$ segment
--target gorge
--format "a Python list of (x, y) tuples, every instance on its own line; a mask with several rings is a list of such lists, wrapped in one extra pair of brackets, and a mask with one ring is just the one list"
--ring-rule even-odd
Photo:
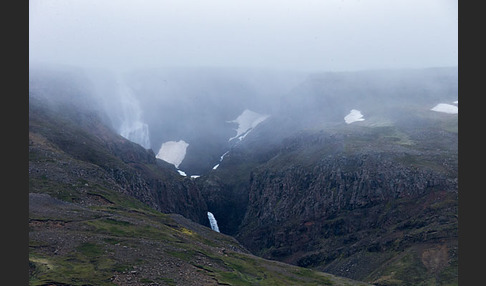
[[(30, 263), (33, 286), (53, 282), (73, 284), (93, 283), (83, 270), (94, 266), (103, 285), (128, 285), (129, 278), (148, 285), (196, 285), (199, 278), (207, 284), (254, 285), (255, 281), (286, 279), (287, 284), (349, 285), (456, 285), (458, 258), (458, 168), (457, 68), (302, 74), (260, 73), (259, 82), (251, 81), (254, 71), (234, 73), (226, 70), (188, 71), (133, 71), (120, 77), (86, 71), (31, 69), (29, 81), (29, 133)], [(436, 109), (439, 104), (449, 104), (454, 108)], [(150, 254), (150, 249), (157, 251), (160, 261)], [(68, 272), (70, 262), (80, 267)], [(60, 229), (67, 233), (54, 239)], [(138, 262), (136, 251), (143, 254)], [(180, 279), (177, 269), (185, 273)], [(123, 258), (122, 251), (132, 254)], [(265, 94), (274, 88), (279, 92)]]

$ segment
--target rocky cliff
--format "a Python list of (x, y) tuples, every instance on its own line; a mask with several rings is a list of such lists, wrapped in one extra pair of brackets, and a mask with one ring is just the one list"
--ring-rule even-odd
[[(206, 215), (207, 207), (199, 191), (191, 180), (178, 175), (172, 166), (156, 158), (152, 150), (148, 150), (114, 133), (101, 119), (97, 113), (87, 111), (80, 107), (65, 105), (60, 109), (54, 109), (34, 96), (29, 99), (29, 175), (31, 192), (46, 192), (56, 197), (75, 202), (92, 197), (109, 201), (97, 192), (106, 188), (130, 195), (157, 210), (169, 213), (177, 213), (202, 224), (208, 224)], [(57, 189), (44, 188), (44, 181), (58, 184)]]
[[(427, 281), (442, 284), (457, 279), (457, 207), (458, 192), (457, 169), (457, 133), (433, 129), (426, 123), (423, 128), (408, 130), (397, 127), (372, 128), (366, 131), (350, 128), (346, 131), (336, 133), (320, 132), (316, 134), (303, 134), (286, 140), (276, 155), (266, 163), (253, 170), (250, 177), (248, 207), (236, 237), (253, 252), (264, 257), (313, 268), (382, 285), (395, 285), (392, 283), (423, 283)], [(414, 276), (409, 276), (410, 271), (415, 271)]]

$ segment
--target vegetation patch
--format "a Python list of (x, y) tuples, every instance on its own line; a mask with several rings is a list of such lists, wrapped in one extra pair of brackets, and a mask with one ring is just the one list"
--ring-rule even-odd
[(106, 257), (95, 257), (91, 256), (99, 253), (99, 249), (95, 246), (88, 244), (78, 247), (84, 254), (76, 252), (72, 252), (64, 256), (57, 256), (46, 258), (30, 252), (29, 260), (34, 266), (34, 270), (30, 276), (30, 286), (54, 284), (59, 283), (63, 283), (67, 285), (90, 285), (111, 286), (115, 285), (109, 280), (112, 277), (114, 262)]
[(184, 261), (189, 262), (196, 254), (196, 252), (192, 250), (188, 250), (182, 249), (179, 251), (168, 251), (167, 254), (180, 259)]
[(173, 280), (174, 279), (164, 277), (161, 277), (157, 278), (157, 280), (162, 282), (170, 286), (174, 286), (178, 284)]
[(426, 267), (423, 264), (415, 251), (408, 249), (410, 250), (404, 252), (397, 257), (391, 259), (386, 265), (384, 269), (380, 271), (381, 273), (380, 277), (371, 282), (381, 285), (435, 285), (435, 280), (428, 275)]
[(103, 241), (109, 244), (114, 245), (121, 243), (121, 240), (116, 238), (110, 237), (106, 237), (108, 238), (103, 238)]
[[(332, 281), (327, 277), (319, 275), (318, 272), (308, 269), (291, 266), (285, 266), (281, 265), (277, 266), (270, 265), (275, 262), (265, 261), (259, 258), (238, 253), (231, 253), (231, 255), (222, 257), (224, 264), (233, 271), (215, 271), (214, 277), (221, 283), (231, 285), (333, 285)], [(274, 271), (278, 269), (280, 271)]]
[(77, 248), (78, 251), (82, 254), (90, 258), (96, 258), (100, 256), (103, 252), (103, 248), (99, 245), (94, 243), (86, 242), (88, 243), (83, 243), (79, 246)]

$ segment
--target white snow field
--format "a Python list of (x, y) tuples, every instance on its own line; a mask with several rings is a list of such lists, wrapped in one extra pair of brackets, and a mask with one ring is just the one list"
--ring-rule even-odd
[[(458, 114), (458, 106), (450, 104), (444, 103), (440, 103), (438, 104), (432, 108), (430, 109), (433, 111), (451, 114)], [(454, 104), (458, 104), (458, 101), (455, 101)]]
[[(177, 141), (169, 141), (162, 144), (156, 156), (158, 158), (172, 164), (177, 168), (181, 163), (184, 159), (186, 154), (186, 149), (190, 145), (183, 140)], [(181, 175), (183, 175), (180, 170)]]
[(231, 123), (237, 123), (238, 127), (236, 130), (237, 134), (233, 137), (228, 140), (229, 141), (237, 138), (241, 141), (252, 130), (259, 124), (269, 117), (268, 115), (263, 115), (252, 111), (247, 109), (245, 109), (236, 119), (228, 122)]
[(344, 117), (345, 122), (348, 124), (350, 124), (354, 122), (360, 121), (364, 121), (365, 120), (363, 117), (363, 116), (359, 110), (353, 109), (352, 109), (349, 114)]

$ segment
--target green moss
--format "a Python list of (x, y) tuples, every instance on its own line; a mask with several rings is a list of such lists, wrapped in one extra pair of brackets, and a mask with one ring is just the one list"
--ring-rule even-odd
[(93, 243), (86, 242), (88, 243), (84, 243), (77, 247), (77, 250), (84, 255), (88, 257), (96, 257), (100, 256), (103, 252), (103, 249), (100, 245)]
[(75, 202), (80, 199), (80, 195), (77, 191), (73, 189), (72, 185), (52, 180), (45, 175), (41, 175), (40, 177), (35, 177), (29, 176), (29, 192), (40, 193), (44, 193), (48, 194), (53, 197), (67, 202)]
[(103, 238), (103, 241), (109, 244), (114, 245), (118, 244), (122, 241), (116, 238), (109, 237), (107, 238)]
[(30, 277), (30, 286), (43, 285), (50, 283), (62, 283), (70, 285), (84, 285), (88, 284), (92, 285), (109, 286), (115, 285), (109, 281), (112, 274), (115, 262), (105, 257), (97, 257), (95, 258), (91, 255), (101, 255), (98, 247), (93, 244), (84, 244), (78, 248), (83, 253), (72, 252), (67, 255), (62, 256), (48, 257), (30, 252), (29, 257), (29, 262), (33, 264), (34, 272)]
[(218, 282), (218, 283), (222, 284), (223, 283), (229, 285), (247, 285), (251, 286), (256, 284), (257, 280), (251, 278), (238, 272), (220, 272), (217, 278)]
[(458, 284), (458, 268), (457, 248), (455, 249), (450, 250), (449, 254), (450, 258), (449, 265), (439, 272), (438, 276), (437, 277), (438, 282), (442, 285), (449, 286), (457, 286)]
[(385, 265), (385, 269), (381, 271), (379, 278), (373, 282), (381, 285), (401, 285), (420, 286), (435, 285), (435, 279), (431, 278), (417, 253), (409, 250), (400, 255), (398, 259), (394, 259)]
[(185, 250), (181, 249), (180, 251), (168, 251), (167, 254), (185, 261), (188, 262), (194, 257), (196, 253), (194, 251), (190, 250)]
[(124, 263), (115, 263), (112, 267), (113, 271), (119, 272), (122, 273), (128, 271), (131, 267), (131, 265)]
[[(121, 237), (140, 238), (145, 238), (154, 240), (173, 241), (179, 240), (173, 234), (174, 232), (168, 230), (171, 229), (162, 223), (158, 223), (153, 220), (151, 225), (149, 224), (141, 223), (136, 225), (126, 221), (116, 220), (108, 218), (104, 219), (94, 220), (84, 222), (84, 224), (89, 225), (92, 230), (97, 233), (112, 236), (112, 239), (123, 238)], [(135, 215), (136, 218), (139, 215)]]
[(155, 280), (157, 280), (166, 283), (164, 284), (168, 284), (170, 286), (174, 286), (178, 284), (173, 280), (174, 279), (164, 277), (160, 277)]
[(213, 269), (215, 278), (220, 283), (232, 285), (333, 285), (332, 281), (327, 277), (320, 275), (321, 273), (308, 269), (283, 264), (275, 265), (271, 265), (275, 262), (266, 261), (260, 258), (244, 254), (236, 253), (232, 253), (229, 255), (221, 257), (222, 261), (232, 271), (224, 271)]

